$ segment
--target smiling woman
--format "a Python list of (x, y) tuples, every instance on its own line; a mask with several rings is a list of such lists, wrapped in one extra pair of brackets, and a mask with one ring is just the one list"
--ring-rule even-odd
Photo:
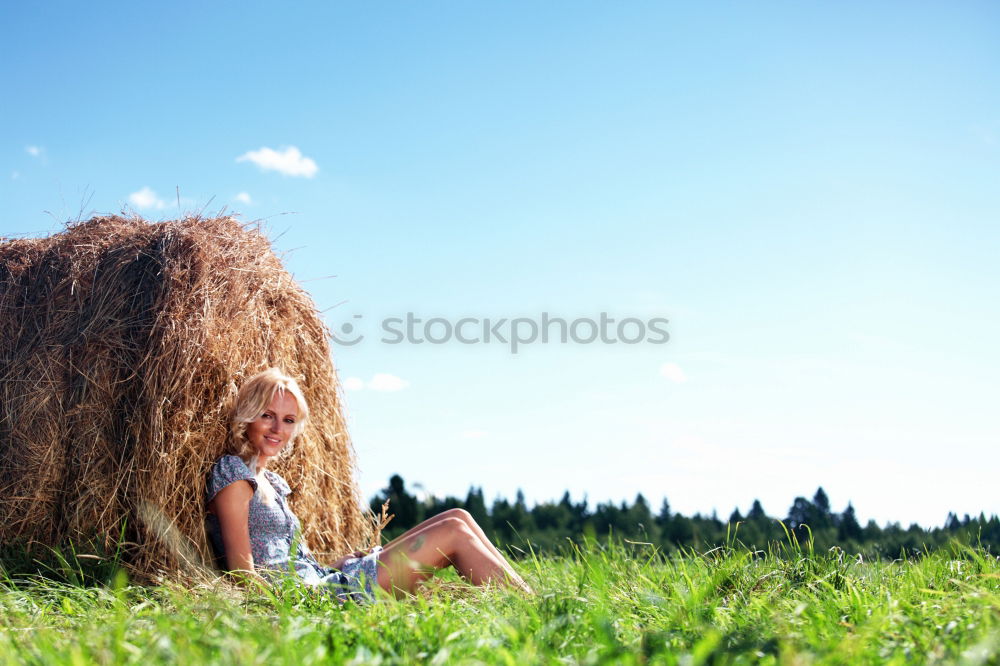
[(272, 457), (276, 456), (284, 444), (289, 440), (297, 422), (297, 410), (295, 398), (285, 393), (279, 393), (274, 396), (264, 413), (247, 427), (247, 440), (261, 452), (261, 456)]
[(328, 586), (341, 599), (372, 600), (375, 585), (395, 595), (411, 592), (438, 569), (452, 565), (464, 579), (478, 585), (494, 583), (508, 584), (531, 594), (531, 590), (466, 511), (454, 509), (429, 519), (386, 545), (340, 557), (330, 568), (319, 563), (299, 537), (301, 523), (288, 506), (287, 498), (292, 491), (282, 477), (266, 468), (271, 460), (287, 454), (294, 439), (308, 420), (308, 405), (296, 381), (273, 367), (251, 378), (238, 393), (230, 430), (229, 453), (213, 465), (207, 487), (208, 529), (215, 550), (228, 569), (262, 575), (271, 579), (283, 572), (292, 572), (306, 584)]
[[(257, 375), (245, 384), (237, 399), (236, 409), (231, 420), (229, 445), (232, 453), (244, 458), (255, 459), (264, 445), (269, 443), (273, 452), (265, 454), (267, 458), (273, 458), (296, 436), (302, 432), (309, 415), (306, 400), (297, 383), (276, 368), (271, 368)], [(292, 451), (290, 446), (283, 449), (286, 455)]]

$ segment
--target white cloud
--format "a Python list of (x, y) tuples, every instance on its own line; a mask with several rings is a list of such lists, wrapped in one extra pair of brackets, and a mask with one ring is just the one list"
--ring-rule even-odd
[(365, 383), (361, 378), (355, 377), (347, 377), (342, 383), (343, 388), (348, 391), (354, 391), (363, 390)]
[(155, 209), (160, 210), (166, 207), (166, 203), (148, 186), (145, 186), (138, 191), (134, 192), (129, 195), (129, 202), (138, 208), (143, 209)]
[(675, 363), (668, 362), (660, 365), (660, 373), (662, 376), (675, 383), (682, 383), (687, 380), (686, 376), (682, 369)]
[(373, 376), (372, 380), (367, 383), (367, 388), (377, 391), (392, 392), (401, 390), (409, 386), (409, 382), (391, 374), (385, 373), (378, 373)]
[(26, 153), (34, 157), (41, 157), (45, 149), (39, 146), (30, 145), (25, 148)]
[(350, 391), (358, 391), (366, 389), (375, 391), (388, 392), (393, 392), (401, 390), (409, 386), (409, 382), (391, 374), (385, 373), (376, 373), (370, 381), (366, 382), (362, 379), (358, 377), (349, 377), (343, 380), (342, 385), (345, 390)]
[(266, 171), (272, 170), (291, 176), (300, 176), (308, 178), (312, 178), (318, 170), (316, 163), (310, 158), (304, 156), (296, 146), (290, 146), (279, 152), (266, 146), (254, 151), (249, 151), (235, 159), (239, 162), (249, 161)]
[(480, 439), (484, 437), (488, 434), (486, 431), (480, 430), (466, 430), (461, 433), (461, 437), (468, 439)]
[(253, 201), (248, 192), (242, 191), (235, 195), (234, 198), (235, 201), (248, 205), (253, 205)]

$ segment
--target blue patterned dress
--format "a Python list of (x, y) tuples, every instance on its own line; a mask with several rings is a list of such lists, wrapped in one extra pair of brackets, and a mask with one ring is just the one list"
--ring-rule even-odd
[[(207, 502), (211, 502), (222, 489), (238, 481), (248, 481), (254, 491), (249, 507), (249, 533), (254, 567), (263, 575), (293, 572), (304, 582), (311, 585), (327, 585), (333, 588), (339, 598), (361, 601), (374, 599), (373, 585), (377, 580), (377, 568), (380, 545), (363, 558), (349, 558), (339, 571), (322, 565), (312, 556), (300, 535), (300, 522), (287, 505), (287, 496), (292, 492), (284, 479), (268, 469), (263, 472), (275, 491), (275, 502), (266, 504), (257, 487), (257, 482), (247, 465), (238, 456), (226, 455), (215, 462), (210, 473), (207, 488)], [(218, 517), (210, 513), (207, 517), (207, 530), (217, 555), (225, 562), (225, 554)]]

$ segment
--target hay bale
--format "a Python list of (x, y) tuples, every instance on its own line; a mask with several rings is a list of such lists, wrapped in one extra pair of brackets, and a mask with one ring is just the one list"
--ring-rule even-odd
[[(134, 572), (145, 577), (180, 572), (184, 550), (211, 561), (204, 526), (204, 488), (210, 465), (224, 450), (228, 414), (240, 382), (264, 368), (277, 365), (299, 380), (311, 408), (311, 422), (295, 443), (293, 454), (274, 466), (295, 489), (290, 502), (303, 523), (305, 539), (321, 559), (366, 544), (370, 532), (355, 479), (354, 457), (343, 415), (325, 327), (308, 295), (293, 281), (258, 229), (246, 229), (233, 218), (195, 218), (151, 224), (138, 218), (95, 217), (47, 238), (10, 240), (0, 243), (0, 543), (33, 542), (49, 545), (100, 538), (108, 547), (119, 540), (124, 520), (128, 560)], [(180, 535), (183, 543), (167, 544), (166, 531)]]

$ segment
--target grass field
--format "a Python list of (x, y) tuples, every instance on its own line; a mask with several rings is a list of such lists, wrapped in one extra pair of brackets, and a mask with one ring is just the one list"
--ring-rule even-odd
[(470, 589), (447, 575), (427, 595), (401, 602), (387, 601), (367, 606), (346, 605), (310, 596), (292, 587), (271, 593), (247, 593), (224, 584), (197, 588), (131, 586), (120, 574), (105, 585), (90, 586), (8, 575), (0, 588), (0, 659), (3, 663), (138, 664), (171, 663), (273, 664), (348, 663), (366, 664), (445, 663), (529, 664), (534, 663), (700, 664), (705, 663), (995, 663), (1000, 661), (1000, 562), (978, 550), (959, 548), (910, 561), (863, 562), (838, 551), (812, 554), (791, 549), (780, 557), (740, 548), (666, 558), (644, 545), (621, 545), (568, 550), (563, 556), (527, 558), (516, 564), (539, 594), (530, 599), (508, 591)]

